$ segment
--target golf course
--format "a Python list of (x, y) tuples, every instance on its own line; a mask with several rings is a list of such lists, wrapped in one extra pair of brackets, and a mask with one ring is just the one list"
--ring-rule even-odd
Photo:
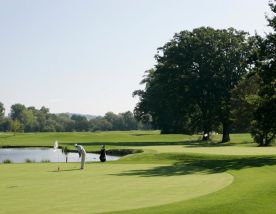
[(276, 0), (171, 1), (88, 0), (26, 1), (1, 1), (0, 14), (0, 72), (2, 80), (0, 86), (0, 214), (276, 214)]
[(84, 170), (79, 170), (80, 163), (59, 163), (61, 170), (57, 171), (58, 163), (12, 163), (8, 164), (0, 163), (0, 213), (113, 213), (276, 213), (276, 146), (264, 147), (258, 147), (249, 134), (232, 134), (230, 143), (219, 144), (220, 135), (215, 135), (207, 142), (200, 141), (201, 135), (161, 134), (157, 131), (111, 131), (107, 132), (42, 133), (0, 133), (0, 147), (52, 147), (55, 141), (59, 141), (59, 146), (74, 150), (74, 144), (77, 143), (83, 146), (87, 152), (97, 152), (103, 143), (106, 147), (106, 151), (115, 150), (141, 151), (140, 152), (123, 156), (118, 161), (98, 162), (87, 162)]

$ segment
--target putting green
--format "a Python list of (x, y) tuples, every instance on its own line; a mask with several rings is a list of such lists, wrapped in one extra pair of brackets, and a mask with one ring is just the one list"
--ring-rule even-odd
[(150, 170), (161, 170), (164, 165), (148, 164), (86, 164), (87, 168), (83, 171), (77, 170), (78, 164), (62, 164), (62, 172), (56, 172), (57, 164), (51, 163), (44, 164), (38, 163), (32, 164), (0, 164), (0, 213), (96, 213), (132, 209), (144, 207), (156, 206), (186, 200), (208, 194), (212, 192), (220, 190), (233, 182), (233, 176), (227, 173), (175, 175), (171, 176), (164, 174), (160, 171), (160, 175), (154, 175), (148, 176), (147, 171)]
[(190, 145), (185, 145), (181, 146), (177, 145), (178, 146), (155, 146), (137, 147), (137, 148), (145, 150), (151, 150), (162, 153), (194, 153), (209, 154), (230, 155), (255, 155), (253, 156), (260, 155), (276, 155), (276, 148), (275, 146), (271, 147), (264, 147), (236, 146), (209, 146), (205, 147), (197, 146), (194, 147)]

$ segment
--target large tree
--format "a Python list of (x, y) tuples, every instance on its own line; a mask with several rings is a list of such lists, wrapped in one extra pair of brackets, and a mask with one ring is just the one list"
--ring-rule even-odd
[(229, 137), (231, 122), (230, 118), (231, 106), (231, 90), (236, 86), (238, 82), (244, 74), (248, 71), (249, 67), (249, 57), (251, 53), (251, 48), (248, 42), (248, 36), (245, 32), (238, 31), (231, 28), (227, 30), (222, 30), (219, 34), (217, 38), (218, 52), (215, 56), (214, 63), (218, 64), (213, 68), (216, 69), (213, 81), (216, 83), (215, 89), (217, 94), (215, 98), (219, 100), (218, 107), (219, 120), (222, 124), (223, 128), (223, 133), (222, 142), (226, 142), (230, 141), (230, 135)]
[(203, 140), (207, 140), (209, 136), (209, 132), (215, 129), (221, 122), (223, 126), (223, 137), (222, 141), (225, 142), (229, 140), (230, 112), (230, 104), (231, 90), (246, 71), (246, 62), (248, 53), (250, 49), (247, 42), (247, 34), (243, 32), (235, 30), (231, 28), (226, 30), (217, 30), (208, 27), (196, 28), (191, 32), (187, 31), (183, 31), (175, 35), (173, 39), (161, 48), (156, 56), (157, 64), (154, 69), (148, 71), (142, 83), (145, 83), (145, 90), (138, 90), (133, 93), (139, 96), (140, 100), (135, 109), (135, 113), (136, 117), (142, 120), (151, 118), (154, 127), (160, 128), (163, 133), (189, 133), (201, 130), (204, 134)]
[(273, 32), (269, 33), (265, 39), (261, 42), (259, 54), (259, 61), (257, 62), (258, 74), (260, 78), (260, 86), (259, 95), (258, 106), (254, 114), (254, 118), (252, 132), (254, 139), (260, 146), (266, 146), (270, 144), (274, 141), (276, 133), (276, 15), (276, 1), (269, 4), (273, 14), (272, 18), (267, 17), (268, 23), (271, 28), (272, 26)]

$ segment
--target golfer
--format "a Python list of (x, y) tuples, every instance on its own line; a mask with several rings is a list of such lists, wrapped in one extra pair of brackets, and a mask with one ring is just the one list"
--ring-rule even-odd
[(76, 149), (77, 148), (79, 155), (80, 158), (81, 156), (81, 168), (79, 169), (84, 169), (84, 166), (86, 153), (85, 148), (84, 150), (83, 146), (76, 144), (75, 145)]

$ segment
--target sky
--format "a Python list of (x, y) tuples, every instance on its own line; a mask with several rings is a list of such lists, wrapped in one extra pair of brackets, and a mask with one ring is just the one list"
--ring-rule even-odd
[(39, 108), (46, 105), (52, 113), (66, 112), (99, 115), (103, 115), (109, 111), (117, 113), (133, 110), (139, 99), (131, 97), (133, 91), (145, 87), (139, 84), (143, 77), (145, 71), (153, 67), (156, 63), (154, 57), (157, 52), (157, 48), (162, 46), (172, 38), (174, 34), (183, 30), (191, 30), (198, 27), (207, 26), (219, 29), (233, 27), (239, 30), (244, 30), (252, 34), (257, 33), (263, 35), (270, 30), (267, 26), (265, 15), (270, 13), (268, 0), (146, 0), (23, 0), (0, 0), (0, 101), (5, 105), (7, 115), (12, 104), (18, 103)]

